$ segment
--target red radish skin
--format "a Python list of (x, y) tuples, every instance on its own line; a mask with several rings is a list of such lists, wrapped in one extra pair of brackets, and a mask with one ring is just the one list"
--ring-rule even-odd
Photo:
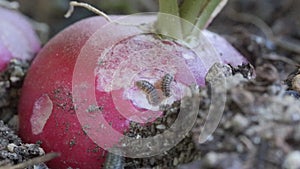
[[(24, 141), (42, 141), (42, 146), (46, 152), (54, 151), (55, 152), (61, 152), (61, 157), (52, 160), (48, 165), (52, 168), (62, 169), (70, 167), (75, 168), (98, 168), (104, 162), (104, 158), (101, 157), (103, 150), (99, 148), (86, 136), (77, 120), (77, 116), (72, 108), (71, 88), (72, 76), (76, 60), (81, 48), (90, 36), (100, 27), (107, 22), (100, 18), (90, 18), (73, 25), (49, 41), (34, 60), (28, 72), (23, 85), (19, 106), (20, 128), (20, 134)], [(52, 113), (43, 127), (43, 132), (37, 135), (33, 134), (30, 120), (32, 116), (34, 104), (38, 98), (47, 94), (51, 101), (53, 106)]]
[[(75, 168), (90, 169), (99, 168), (104, 163), (106, 152), (91, 140), (87, 135), (86, 131), (90, 128), (95, 128), (100, 125), (94, 121), (97, 121), (97, 114), (91, 118), (85, 119), (87, 125), (81, 125), (75, 112), (75, 108), (72, 103), (72, 79), (75, 65), (77, 60), (85, 45), (87, 45), (97, 30), (100, 30), (107, 22), (101, 17), (92, 17), (76, 23), (61, 32), (51, 40), (45, 46), (34, 60), (29, 70), (23, 85), (22, 93), (19, 106), (20, 126), (20, 136), (27, 142), (31, 142), (42, 141), (42, 146), (46, 152), (52, 151), (61, 153), (60, 157), (53, 160), (48, 163), (49, 167), (57, 169)], [(128, 128), (128, 121), (119, 114), (118, 110), (132, 110), (137, 107), (129, 101), (122, 101), (122, 96), (124, 92), (136, 91), (133, 89), (120, 89), (107, 92), (101, 82), (101, 72), (97, 77), (92, 85), (96, 90), (95, 94), (98, 105), (90, 105), (93, 106), (100, 106), (106, 120), (110, 122), (114, 128), (122, 133)], [(120, 41), (121, 47), (114, 50), (123, 55), (118, 59), (123, 59), (130, 55), (134, 55), (134, 51), (138, 51), (155, 44), (143, 40), (147, 39), (148, 35), (141, 38), (138, 37)], [(225, 49), (218, 49), (218, 43), (214, 43), (217, 51), (222, 50), (222, 57), (213, 61), (225, 61), (235, 65), (240, 64), (247, 61), (226, 42), (227, 47)], [(189, 69), (199, 85), (204, 85), (204, 77), (213, 62), (204, 63), (200, 62), (191, 63)], [(179, 57), (186, 53), (191, 53), (187, 48), (171, 43), (168, 48), (173, 50), (168, 51)], [(105, 45), (98, 48), (106, 49), (105, 44), (110, 44), (113, 38), (118, 39), (118, 31), (126, 31), (126, 28), (120, 30), (116, 30), (116, 34), (109, 36), (104, 36), (100, 38), (100, 44)], [(139, 92), (133, 92), (132, 97), (137, 97), (135, 104), (145, 104), (139, 100), (145, 100)], [(105, 137), (95, 136), (105, 143), (114, 142), (117, 138)], [(179, 81), (185, 78), (186, 74), (179, 73), (175, 75), (175, 80)], [(140, 21), (148, 20), (144, 16), (135, 18)], [(215, 42), (215, 36), (207, 36), (209, 40)], [(120, 105), (116, 106), (113, 99), (119, 100)], [(116, 58), (114, 54), (110, 52), (109, 57)], [(42, 121), (36, 124), (32, 118)], [(119, 65), (120, 60), (111, 61)], [(166, 50), (162, 47), (157, 50)], [(165, 41), (167, 47), (169, 41)], [(92, 69), (86, 66), (86, 70)], [(159, 74), (162, 78), (164, 73)], [(208, 31), (206, 34), (212, 35)], [(96, 55), (91, 51), (91, 55)], [(131, 88), (136, 88), (133, 84)], [(110, 97), (114, 94), (115, 98)]]
[(38, 52), (40, 48), (40, 42), (32, 27), (26, 17), (16, 11), (7, 9), (0, 7), (0, 21), (1, 19), (0, 26), (0, 71), (3, 71), (6, 67), (11, 58), (15, 58), (23, 60), (30, 60), (33, 58), (34, 54)]

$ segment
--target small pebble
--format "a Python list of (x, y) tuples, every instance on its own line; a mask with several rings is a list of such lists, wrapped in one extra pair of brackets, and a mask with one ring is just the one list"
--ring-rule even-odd
[(13, 143), (11, 143), (7, 145), (7, 148), (9, 152), (14, 152), (14, 149), (18, 146)]
[(203, 160), (205, 166), (210, 167), (215, 167), (217, 164), (219, 160), (218, 154), (214, 152), (208, 152), (210, 153), (206, 154)]
[(283, 169), (299, 169), (300, 167), (300, 151), (293, 151), (289, 153), (286, 157), (283, 163)]
[(167, 129), (166, 128), (166, 126), (162, 124), (160, 124), (156, 126), (156, 129), (163, 130)]
[(231, 124), (234, 130), (237, 131), (241, 131), (246, 128), (249, 124), (249, 122), (247, 118), (242, 115), (238, 114), (234, 116), (231, 122)]
[(296, 75), (292, 80), (292, 89), (296, 91), (300, 92), (300, 74)]
[(173, 161), (173, 165), (176, 166), (177, 166), (179, 162), (178, 160), (179, 159), (175, 157)]

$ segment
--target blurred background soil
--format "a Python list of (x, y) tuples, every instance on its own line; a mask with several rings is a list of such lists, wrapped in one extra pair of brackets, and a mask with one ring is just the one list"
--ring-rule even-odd
[[(169, 152), (169, 155), (159, 156), (147, 159), (132, 160), (126, 158), (127, 168), (144, 167), (194, 169), (204, 168), (227, 169), (253, 168), (262, 169), (275, 169), (279, 168), (294, 169), (300, 169), (300, 152), (299, 148), (300, 134), (300, 116), (299, 103), (300, 77), (299, 73), (300, 55), (300, 0), (229, 0), (228, 4), (208, 28), (209, 29), (222, 35), (247, 58), (252, 65), (245, 65), (235, 68), (230, 68), (232, 72), (230, 76), (232, 83), (228, 90), (227, 97), (227, 103), (222, 120), (212, 139), (204, 144), (199, 144), (196, 139), (199, 134), (199, 127), (202, 123), (202, 116), (208, 108), (210, 103), (209, 88), (204, 87), (201, 92), (202, 101), (197, 125), (181, 143)], [(81, 19), (95, 15), (85, 9), (77, 8), (72, 16), (67, 19), (63, 17), (69, 7), (68, 0), (19, 0), (20, 6), (20, 11), (32, 19), (44, 43), (64, 28)], [(158, 12), (158, 0), (85, 0), (89, 3), (109, 14), (131, 14), (139, 12)], [(18, 96), (15, 91), (13, 96), (5, 96), (12, 100), (6, 107), (13, 107), (13, 109), (2, 111), (1, 119), (12, 128), (16, 129), (16, 106)], [(251, 73), (255, 69), (256, 79), (249, 79), (247, 75)], [(7, 117), (7, 113), (13, 114)]]

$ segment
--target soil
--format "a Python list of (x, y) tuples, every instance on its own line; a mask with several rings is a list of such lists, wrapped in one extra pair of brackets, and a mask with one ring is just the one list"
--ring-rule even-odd
[(23, 143), (16, 133), (18, 130), (18, 120), (17, 109), (18, 101), (23, 81), (30, 63), (25, 61), (21, 61), (16, 59), (12, 59), (7, 67), (5, 71), (0, 74), (0, 112), (1, 110), (0, 119), (0, 168), (8, 169), (21, 168), (25, 168), (48, 169), (44, 162), (57, 156), (58, 155), (52, 153), (45, 155), (44, 150), (40, 146), (41, 143)]
[[(300, 96), (299, 41), (300, 34), (299, 23), (294, 21), (299, 20), (299, 13), (300, 1), (292, 0), (259, 1), (251, 0), (231, 0), (227, 6), (212, 24), (209, 29), (222, 35), (248, 59), (251, 64), (246, 64), (236, 67), (228, 65), (215, 65), (217, 72), (223, 74), (229, 79), (226, 88), (226, 106), (221, 120), (218, 127), (205, 143), (200, 144), (198, 139), (211, 103), (211, 90), (209, 86), (200, 88), (199, 93), (201, 100), (196, 124), (184, 139), (175, 147), (161, 155), (142, 159), (134, 159), (126, 158), (117, 162), (122, 161), (124, 168), (163, 168), (194, 169), (204, 168), (219, 169), (278, 169), (282, 168), (289, 169), (300, 169), (300, 148), (298, 143), (300, 139), (300, 113), (299, 100)], [(7, 70), (1, 74), (0, 85), (0, 119), (4, 122), (0, 122), (0, 166), (21, 164), (44, 154), (38, 144), (23, 144), (20, 139), (12, 130), (17, 131), (17, 104), (23, 79), (30, 64), (13, 60)], [(179, 111), (180, 101), (165, 107), (164, 115), (149, 126), (143, 126), (131, 122), (131, 130), (125, 134), (131, 137), (146, 137), (161, 133), (170, 126), (176, 118)], [(40, 159), (36, 162), (27, 163), (24, 167), (42, 165), (42, 167), (47, 168), (42, 162), (46, 161), (56, 155), (51, 154), (45, 159)], [(211, 71), (207, 76), (215, 76)]]

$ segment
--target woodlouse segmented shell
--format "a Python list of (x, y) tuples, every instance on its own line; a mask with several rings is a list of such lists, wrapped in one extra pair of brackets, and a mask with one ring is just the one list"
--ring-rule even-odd
[(174, 79), (172, 75), (168, 74), (166, 74), (162, 79), (161, 88), (165, 96), (168, 97), (171, 95), (170, 85), (173, 80)]
[(123, 157), (112, 153), (108, 153), (106, 157), (106, 158), (103, 169), (124, 169), (124, 159)]
[(156, 90), (154, 86), (155, 85), (153, 85), (149, 82), (145, 80), (141, 80), (136, 82), (136, 86), (147, 94), (149, 94), (154, 91)]
[(146, 93), (148, 102), (150, 102), (148, 103), (154, 106), (157, 106), (161, 101), (161, 97), (158, 91), (155, 87), (154, 85), (153, 85), (149, 82), (145, 80), (139, 80), (141, 81), (137, 81), (136, 84), (137, 87)]

